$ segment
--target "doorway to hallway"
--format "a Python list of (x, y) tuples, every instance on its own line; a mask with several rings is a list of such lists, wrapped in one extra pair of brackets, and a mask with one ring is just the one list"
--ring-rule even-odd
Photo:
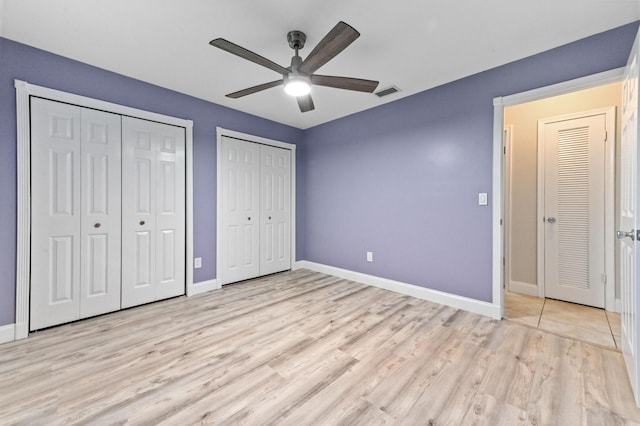
[(505, 287), (509, 291), (543, 298), (547, 297), (615, 310), (615, 245), (612, 237), (615, 218), (615, 145), (619, 140), (615, 114), (621, 102), (621, 83), (616, 82), (576, 92), (506, 107), (504, 111), (505, 141), (505, 170), (504, 176), (505, 198), (505, 245), (504, 249)]

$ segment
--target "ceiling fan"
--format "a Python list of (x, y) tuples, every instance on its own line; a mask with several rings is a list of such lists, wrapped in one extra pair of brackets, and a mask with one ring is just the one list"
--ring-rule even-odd
[(303, 32), (297, 30), (291, 31), (286, 35), (290, 47), (296, 51), (291, 60), (291, 65), (285, 68), (255, 53), (222, 38), (218, 38), (211, 41), (211, 45), (272, 70), (282, 75), (282, 79), (262, 84), (225, 95), (235, 99), (274, 87), (284, 85), (286, 93), (296, 97), (301, 112), (306, 112), (314, 109), (314, 104), (310, 92), (310, 85), (315, 85), (371, 93), (377, 88), (378, 81), (346, 77), (330, 76), (314, 74), (314, 72), (341, 52), (360, 36), (359, 32), (349, 25), (341, 21), (320, 41), (304, 60), (297, 53), (305, 46), (306, 36)]

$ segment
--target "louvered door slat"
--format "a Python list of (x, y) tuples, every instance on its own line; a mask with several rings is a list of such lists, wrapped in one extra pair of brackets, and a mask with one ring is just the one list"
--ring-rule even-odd
[(544, 165), (545, 217), (557, 219), (545, 222), (544, 258), (545, 264), (544, 274), (545, 296), (593, 306), (604, 307), (604, 285), (603, 281), (604, 263), (604, 154), (605, 114), (570, 119), (546, 120), (544, 126), (544, 137), (545, 161)]
[(579, 128), (560, 130), (557, 134), (557, 150), (558, 154), (557, 171), (557, 214), (558, 224), (557, 228), (558, 272), (558, 285), (568, 287), (589, 288), (589, 246), (588, 242), (589, 222), (589, 127), (583, 127)]

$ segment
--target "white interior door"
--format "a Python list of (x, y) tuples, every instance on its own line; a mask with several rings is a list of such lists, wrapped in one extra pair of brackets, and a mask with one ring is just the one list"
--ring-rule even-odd
[(37, 98), (31, 98), (31, 178), (32, 186), (31, 273), (30, 331), (78, 319), (80, 315), (80, 252), (81, 236), (80, 180), (80, 108)]
[(122, 307), (129, 307), (183, 294), (185, 290), (185, 144), (184, 129), (177, 127), (129, 117), (122, 117), (123, 149), (122, 170)]
[(157, 260), (157, 280), (156, 299), (158, 300), (185, 294), (185, 237), (186, 233), (185, 210), (185, 166), (185, 132), (184, 128), (163, 124), (155, 124), (158, 140), (156, 159), (157, 163), (155, 184), (157, 197), (156, 212)]
[(81, 244), (80, 267), (81, 272), (80, 289), (80, 318), (102, 314), (120, 309), (121, 287), (121, 121), (120, 115), (82, 108), (81, 113), (81, 162), (80, 178), (81, 204)]
[(544, 271), (545, 296), (557, 299), (603, 308), (605, 300), (605, 243), (604, 230), (606, 113), (578, 118), (545, 122), (543, 128), (545, 161), (544, 166)]
[(637, 238), (640, 227), (638, 212), (638, 192), (639, 188), (637, 168), (638, 162), (638, 114), (639, 102), (638, 91), (639, 69), (638, 65), (640, 32), (638, 33), (627, 64), (623, 86), (621, 167), (620, 176), (621, 181), (620, 194), (620, 230), (618, 234), (620, 249), (620, 285), (622, 308), (621, 320), (622, 324), (622, 350), (636, 403), (640, 407), (640, 371), (639, 342), (640, 320), (638, 316), (638, 265), (639, 258), (636, 253)]
[(290, 251), (291, 205), (291, 150), (263, 145), (260, 148), (260, 267), (260, 274), (264, 275), (291, 269)]
[(259, 205), (260, 199), (259, 194), (260, 188), (259, 183), (260, 145), (253, 143), (223, 136), (221, 140), (221, 205), (220, 236), (222, 243), (220, 257), (220, 263), (217, 267), (218, 271), (218, 279), (224, 284), (243, 280), (259, 276), (260, 270), (259, 243), (260, 239), (259, 228), (260, 224)]
[(32, 231), (31, 331), (37, 329), (120, 309), (120, 115), (34, 98), (32, 102)]

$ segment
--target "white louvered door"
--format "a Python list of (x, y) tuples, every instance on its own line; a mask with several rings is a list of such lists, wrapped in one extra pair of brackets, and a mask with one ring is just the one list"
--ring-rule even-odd
[(544, 128), (544, 224), (545, 241), (544, 254), (544, 280), (545, 296), (557, 299), (603, 308), (605, 298), (604, 213), (606, 114), (599, 114), (561, 121), (546, 121)]
[(640, 406), (640, 318), (638, 311), (640, 293), (638, 289), (638, 272), (640, 258), (636, 249), (638, 242), (635, 237), (640, 226), (640, 215), (638, 215), (638, 191), (640, 187), (638, 183), (639, 176), (637, 172), (640, 152), (637, 148), (640, 123), (638, 117), (640, 102), (639, 92), (640, 69), (639, 65), (640, 47), (640, 31), (633, 45), (625, 72), (622, 97), (622, 128), (620, 182), (620, 218), (619, 253), (620, 257), (619, 266), (620, 292), (622, 308), (621, 317), (622, 351), (636, 404)]

